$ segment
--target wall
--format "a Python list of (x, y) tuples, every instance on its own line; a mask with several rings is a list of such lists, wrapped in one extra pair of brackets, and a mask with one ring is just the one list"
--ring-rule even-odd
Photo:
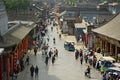
[(0, 2), (0, 34), (1, 36), (5, 34), (8, 30), (8, 18), (6, 12), (5, 7), (3, 2)]

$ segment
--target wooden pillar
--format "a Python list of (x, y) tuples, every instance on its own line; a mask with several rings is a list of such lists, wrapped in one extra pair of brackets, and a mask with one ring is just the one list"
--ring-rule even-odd
[[(96, 36), (94, 46), (94, 48), (95, 52), (98, 46), (98, 42), (99, 38)], [(89, 36), (88, 37), (89, 39)], [(88, 40), (88, 42), (89, 42), (89, 41)]]
[(6, 61), (8, 62), (6, 63), (7, 65), (6, 64), (7, 76), (7, 80), (10, 80), (10, 56), (8, 55), (6, 59), (8, 59)]
[(13, 64), (14, 67), (14, 71), (18, 72), (18, 67), (17, 63), (18, 57), (18, 48), (16, 47), (14, 54), (14, 64), (13, 62), (14, 66)]
[(108, 44), (105, 40), (105, 52), (108, 52), (108, 45), (106, 44)]
[(100, 37), (100, 49), (102, 49), (102, 39)]
[(12, 75), (13, 71), (13, 53), (11, 53), (10, 56), (10, 72)]
[(112, 44), (110, 42), (110, 55), (112, 55)]
[(115, 54), (116, 62), (118, 59), (118, 48), (119, 47), (115, 46)]

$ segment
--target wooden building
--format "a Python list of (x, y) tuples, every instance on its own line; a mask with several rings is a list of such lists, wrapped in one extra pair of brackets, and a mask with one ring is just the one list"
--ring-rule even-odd
[(94, 33), (95, 35), (94, 46), (95, 44), (94, 48), (98, 48), (99, 47), (104, 54), (105, 55), (109, 55), (113, 57), (117, 60), (118, 60), (120, 52), (120, 30), (119, 32), (120, 28), (120, 25), (119, 27), (120, 23), (119, 20), (120, 22), (120, 13), (118, 14), (114, 17), (114, 18), (104, 25), (98, 28), (92, 30)]
[[(22, 22), (24, 23), (20, 22), (20, 23), (18, 22), (17, 24), (12, 26), (11, 30), (10, 30), (4, 35), (0, 37), (0, 48), (1, 48), (5, 49), (1, 52), (0, 53), (0, 64), (1, 62), (0, 67), (0, 80), (10, 80), (11, 74), (12, 76), (14, 72), (19, 72), (20, 70), (19, 64), (21, 60), (22, 60), (24, 56), (27, 52), (28, 51), (29, 43), (32, 43), (29, 38), (30, 38), (30, 36), (32, 37), (33, 35), (30, 35), (30, 34), (35, 27), (35, 24), (32, 22)], [(15, 23), (10, 23), (13, 24)]]

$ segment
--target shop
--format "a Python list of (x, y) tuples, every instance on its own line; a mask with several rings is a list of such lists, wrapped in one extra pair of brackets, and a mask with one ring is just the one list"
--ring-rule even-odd
[[(0, 64), (1, 62), (0, 69), (0, 79), (3, 80), (11, 80), (13, 77), (13, 73), (19, 73), (20, 71), (20, 65), (19, 67), (20, 62), (26, 54), (28, 51), (29, 47), (32, 43), (31, 39), (30, 39), (31, 37), (29, 36), (33, 36), (34, 32), (35, 31), (31, 31), (36, 27), (33, 22), (20, 22), (22, 23), (18, 25), (20, 26), (17, 26), (11, 30), (9, 31), (3, 36), (1, 37), (5, 38), (5, 41), (4, 42), (0, 41)], [(28, 26), (25, 26), (26, 25)], [(5, 50), (2, 50), (3, 49)]]
[(91, 30), (93, 31), (95, 36), (94, 45), (95, 47), (93, 48), (97, 49), (99, 47), (102, 54), (106, 56), (110, 56), (116, 59), (117, 62), (119, 57), (118, 55), (120, 52), (120, 39), (119, 35), (120, 33), (119, 28), (120, 30), (119, 26), (119, 22), (115, 22), (118, 21), (120, 20), (120, 18), (119, 20), (120, 14), (117, 14), (119, 15), (115, 15), (117, 16), (115, 17), (110, 21), (104, 25), (98, 28)]

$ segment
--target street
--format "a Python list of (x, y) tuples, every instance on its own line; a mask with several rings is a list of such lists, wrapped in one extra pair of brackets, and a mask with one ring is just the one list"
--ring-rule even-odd
[[(86, 69), (88, 64), (86, 64), (83, 60), (83, 64), (81, 66), (80, 61), (80, 59), (76, 60), (75, 61), (74, 52), (70, 52), (65, 50), (64, 47), (64, 39), (62, 35), (62, 39), (59, 39), (59, 34), (58, 34), (55, 26), (53, 29), (53, 33), (50, 29), (51, 24), (50, 26), (49, 24), (48, 29), (48, 33), (50, 37), (49, 45), (49, 49), (52, 48), (56, 47), (58, 50), (58, 57), (57, 57), (54, 65), (53, 66), (50, 59), (49, 62), (48, 66), (46, 66), (44, 62), (45, 61), (45, 57), (46, 56), (42, 55), (42, 53), (40, 49), (37, 53), (37, 56), (34, 55), (33, 51), (32, 51), (26, 55), (29, 55), (30, 57), (30, 65), (28, 66), (24, 66), (26, 67), (23, 71), (19, 73), (18, 78), (17, 80), (102, 80), (102, 76), (101, 76), (100, 72), (95, 69), (91, 67), (91, 78), (86, 77), (85, 78), (84, 73)], [(36, 66), (37, 64), (39, 68), (39, 76), (37, 77), (33, 76), (35, 77), (31, 78), (30, 73), (30, 66), (32, 65)], [(56, 39), (56, 43), (54, 46), (53, 42), (53, 38), (55, 37)]]

